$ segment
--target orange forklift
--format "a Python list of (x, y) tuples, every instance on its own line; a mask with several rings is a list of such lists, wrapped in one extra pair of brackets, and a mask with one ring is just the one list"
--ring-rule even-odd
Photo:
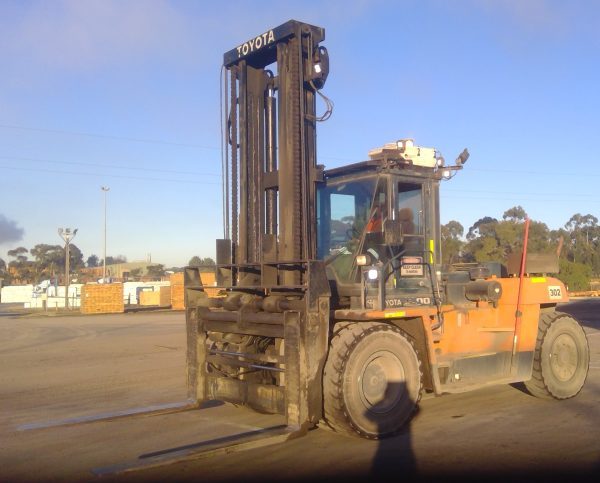
[[(558, 271), (557, 257), (527, 256), (527, 234), (523, 250), (512, 263), (456, 264), (443, 267), (440, 247), (439, 182), (455, 175), (469, 158), (467, 149), (449, 166), (437, 150), (415, 145), (412, 139), (403, 139), (371, 151), (366, 161), (328, 170), (317, 163), (316, 125), (330, 116), (332, 104), (322, 92), (330, 69), (324, 29), (292, 20), (241, 44), (224, 55), (224, 122), (223, 203), (224, 236), (216, 242), (218, 296), (209, 298), (201, 281), (199, 267), (185, 268), (188, 379), (189, 395), (194, 401), (223, 400), (287, 416), (286, 434), (296, 435), (323, 423), (339, 432), (374, 439), (396, 434), (411, 417), (423, 392), (442, 394), (472, 390), (486, 385), (521, 382), (536, 396), (561, 399), (577, 396), (586, 379), (589, 361), (588, 341), (578, 321), (556, 309), (558, 304), (569, 301), (563, 283), (547, 275)], [(327, 112), (317, 113), (316, 96), (323, 97)]]

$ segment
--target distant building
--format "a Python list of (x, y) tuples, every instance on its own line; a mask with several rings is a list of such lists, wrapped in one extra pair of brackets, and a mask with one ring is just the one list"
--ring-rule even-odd
[[(149, 280), (156, 277), (149, 276), (148, 271), (149, 267), (156, 266), (160, 264), (144, 261), (137, 262), (129, 262), (107, 265), (106, 266), (106, 277), (117, 282), (124, 282), (132, 279)], [(80, 270), (81, 278), (87, 281), (101, 279), (103, 275), (103, 266), (86, 268)]]

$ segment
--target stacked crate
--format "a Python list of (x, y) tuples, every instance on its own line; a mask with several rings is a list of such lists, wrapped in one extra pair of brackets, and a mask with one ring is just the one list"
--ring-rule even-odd
[(163, 287), (159, 287), (159, 305), (162, 307), (167, 307), (171, 305), (171, 287), (169, 286), (161, 286)]
[(205, 288), (205, 291), (209, 297), (217, 297), (219, 290), (215, 288), (211, 288), (216, 285), (216, 278), (214, 272), (201, 272), (200, 275), (202, 283)]
[(171, 308), (174, 310), (185, 310), (184, 299), (184, 276), (183, 272), (179, 273), (172, 274), (170, 278), (171, 286), (170, 296), (171, 300)]
[(140, 299), (139, 304), (145, 306), (158, 306), (163, 307), (171, 305), (171, 287), (165, 286), (160, 287), (155, 287), (159, 290), (151, 291), (143, 291), (139, 293)]
[[(174, 310), (185, 310), (184, 299), (184, 273), (176, 273), (170, 276), (171, 288), (170, 294), (171, 302), (171, 308)], [(215, 282), (215, 272), (200, 272), (201, 280), (206, 292), (209, 297), (217, 297), (219, 290), (214, 288)]]
[(81, 293), (81, 313), (85, 314), (104, 313), (124, 313), (123, 289), (123, 285), (119, 283), (113, 284), (87, 284), (82, 286)]
[(139, 294), (139, 305), (146, 306), (159, 306), (159, 301), (160, 293), (157, 291), (141, 291)]

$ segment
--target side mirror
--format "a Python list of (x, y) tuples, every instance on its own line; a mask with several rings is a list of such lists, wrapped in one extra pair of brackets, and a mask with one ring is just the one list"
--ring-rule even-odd
[(402, 228), (402, 223), (398, 220), (386, 219), (383, 226), (384, 236), (384, 244), (392, 246), (397, 246), (402, 245), (404, 241), (403, 237)]

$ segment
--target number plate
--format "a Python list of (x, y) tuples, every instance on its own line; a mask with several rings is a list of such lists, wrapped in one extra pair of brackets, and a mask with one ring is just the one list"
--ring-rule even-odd
[(554, 300), (559, 300), (563, 298), (561, 286), (548, 286), (548, 293), (549, 299)]

